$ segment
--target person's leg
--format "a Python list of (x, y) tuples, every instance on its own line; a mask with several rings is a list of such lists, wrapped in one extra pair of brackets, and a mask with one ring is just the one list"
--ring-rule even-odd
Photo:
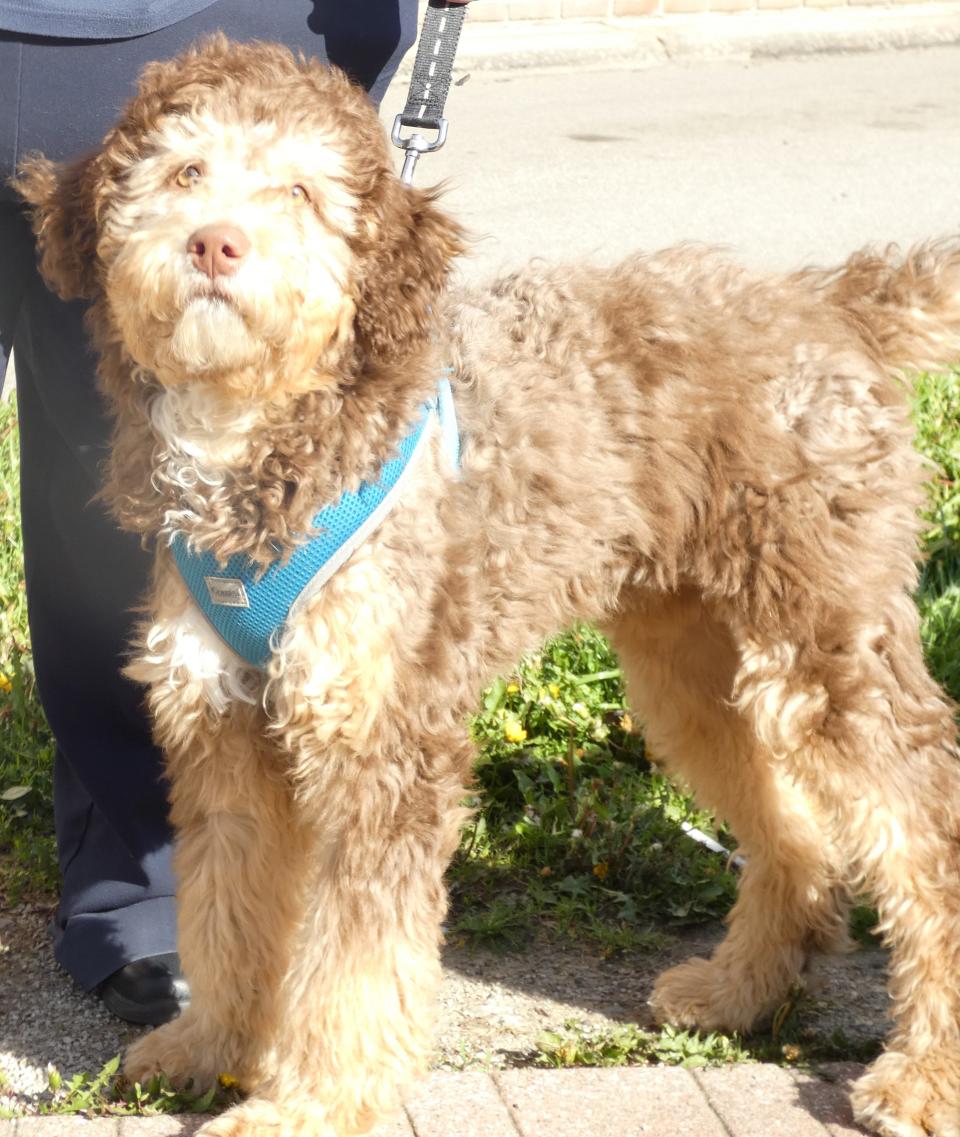
[[(0, 270), (0, 391), (3, 391), (7, 366), (13, 344), (14, 330), (20, 308), (24, 284), (33, 265), (34, 257), (32, 237), (18, 207), (9, 202), (4, 202), (0, 193), (0, 247), (3, 251), (4, 268)], [(2, 89), (0, 89), (0, 105), (2, 105)]]
[(19, 86), (19, 49), (15, 51), (0, 42), (0, 249), (2, 253), (0, 260), (0, 392), (2, 390), (26, 277), (34, 258), (32, 237), (10, 190), (3, 184), (14, 168), (17, 149), (17, 98)]
[(86, 380), (93, 368), (82, 334), (82, 306), (57, 302), (32, 269), (16, 335), (17, 389), (20, 412), (23, 534), (32, 644), (41, 699), (59, 746), (55, 770), (55, 815), (63, 887), (55, 927), (55, 951), (62, 965), (88, 990), (136, 958), (176, 951), (170, 847), (161, 758), (152, 743), (138, 688), (120, 676), (119, 665), (128, 639), (130, 620), (150, 564), (135, 538), (117, 530), (94, 498), (107, 428), (98, 400)]
[[(80, 305), (65, 305), (44, 290), (31, 264), (19, 269), (29, 274), (16, 334), (23, 453), (23, 518), (33, 643), (41, 694), (58, 742), (55, 794), (58, 842), (64, 879), (56, 926), (57, 959), (86, 987), (93, 987), (129, 962), (175, 950), (175, 919), (171, 847), (159, 753), (153, 748), (138, 688), (118, 675), (134, 606), (144, 589), (149, 561), (133, 539), (117, 531), (92, 499), (108, 431), (95, 391), (94, 363), (86, 346)], [(95, 145), (110, 126), (144, 62), (174, 54), (198, 37), (219, 29), (237, 39), (271, 39), (343, 66), (378, 99), (414, 35), (416, 0), (371, 0), (362, 7), (317, 2), (312, 13), (292, 5), (265, 5), (259, 0), (223, 0), (194, 17), (137, 40), (94, 42), (43, 40), (0, 33), (0, 74), (17, 75), (17, 114), (7, 135), (6, 177), (18, 156), (37, 149), (56, 159), (67, 159)], [(13, 277), (1, 268), (0, 293)]]
[[(36, 272), (33, 239), (19, 203), (4, 183), (0, 189), (0, 352), (0, 370), (4, 370), (19, 326), (18, 342), (24, 530), (34, 651), (45, 708), (60, 741), (54, 775), (57, 842), (64, 882), (54, 933), (56, 953), (83, 985), (89, 988), (133, 958), (175, 950), (176, 936), (169, 857), (170, 837), (159, 774), (160, 764), (139, 710), (136, 690), (120, 678), (115, 661), (126, 637), (124, 607), (134, 601), (144, 561), (135, 544), (114, 529), (101, 512), (86, 508), (96, 488), (96, 465), (105, 430), (92, 389), (92, 361), (85, 354), (79, 308), (60, 305), (45, 289)], [(0, 175), (8, 176), (14, 169), (19, 121), (16, 98), (22, 69), (21, 46), (0, 41)], [(86, 764), (109, 780), (107, 795), (81, 781), (63, 745), (82, 768)], [(122, 755), (123, 761), (112, 765), (101, 762), (103, 753)], [(123, 807), (103, 812), (100, 799)], [(122, 913), (123, 928), (114, 928), (114, 913)], [(164, 1011), (174, 1013), (177, 1006), (167, 998)], [(62, 933), (70, 925), (69, 943)]]

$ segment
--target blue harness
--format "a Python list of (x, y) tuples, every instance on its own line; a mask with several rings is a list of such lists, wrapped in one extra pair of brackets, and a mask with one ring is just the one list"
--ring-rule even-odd
[(266, 668), (281, 632), (295, 606), (316, 593), (389, 513), (429, 434), (428, 427), (433, 420), (439, 421), (444, 448), (454, 469), (459, 467), (459, 435), (449, 379), (441, 378), (435, 395), (424, 404), (418, 422), (397, 446), (397, 455), (382, 466), (378, 480), (364, 483), (355, 491), (345, 492), (336, 504), (322, 508), (313, 519), (314, 538), (295, 548), (285, 563), (275, 562), (265, 570), (244, 554), (236, 554), (222, 565), (211, 551), (193, 551), (182, 533), (175, 534), (171, 547), (177, 566), (197, 605), (225, 642), (246, 661), (260, 669)]

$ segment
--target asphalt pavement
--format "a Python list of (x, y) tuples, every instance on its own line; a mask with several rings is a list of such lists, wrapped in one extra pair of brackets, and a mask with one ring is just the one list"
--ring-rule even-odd
[[(473, 255), (463, 263), (466, 276), (476, 278), (540, 255), (550, 260), (585, 257), (608, 263), (635, 249), (653, 250), (687, 240), (728, 246), (732, 255), (753, 267), (776, 270), (838, 261), (865, 244), (910, 243), (960, 231), (960, 45), (909, 50), (709, 61), (695, 55), (666, 65), (641, 61), (602, 71), (603, 52), (590, 52), (590, 68), (492, 70), (467, 64), (448, 99), (449, 139), (442, 152), (421, 158), (415, 179), (420, 186), (446, 180), (445, 205), (473, 231)], [(402, 84), (396, 83), (383, 108), (388, 122), (403, 100)], [(504, 26), (499, 35), (507, 42), (512, 30)]]

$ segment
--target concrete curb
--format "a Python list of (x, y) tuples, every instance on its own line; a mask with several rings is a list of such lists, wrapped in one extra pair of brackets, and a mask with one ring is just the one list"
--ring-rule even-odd
[[(485, 1073), (434, 1073), (424, 1082), (396, 1119), (379, 1127), (371, 1137), (523, 1137), (815, 1137), (856, 1137), (867, 1132), (853, 1123), (848, 1097), (851, 1082), (862, 1072), (862, 1067), (847, 1063), (823, 1065), (820, 1077), (776, 1066), (749, 1064), (699, 1070), (665, 1067), (545, 1070), (528, 1068)], [(65, 1115), (23, 1118), (12, 1121), (9, 1137), (190, 1137), (207, 1117), (170, 1116), (84, 1119)]]
[[(787, 11), (753, 11), (724, 14), (712, 13), (628, 19), (486, 22), (466, 23), (456, 61), (456, 73), (479, 71), (543, 70), (643, 68), (674, 61), (685, 62), (738, 59), (771, 59), (815, 54), (863, 52), (960, 44), (960, 4), (918, 4), (906, 10), (874, 7), (820, 10), (807, 8)], [(400, 69), (399, 79), (410, 75), (412, 51)]]

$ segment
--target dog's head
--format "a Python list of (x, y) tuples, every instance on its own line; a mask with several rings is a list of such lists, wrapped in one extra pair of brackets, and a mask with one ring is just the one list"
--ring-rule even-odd
[(461, 249), (461, 231), (434, 206), (432, 195), (403, 186), (395, 176), (383, 131), (365, 95), (340, 72), (297, 57), (278, 45), (234, 45), (220, 35), (168, 62), (148, 65), (137, 92), (97, 153), (64, 168), (37, 157), (25, 162), (16, 186), (30, 205), (47, 281), (63, 298), (101, 299), (98, 310), (110, 326), (100, 338), (120, 340), (133, 360), (168, 385), (199, 379), (245, 394), (318, 389), (368, 363), (405, 357), (428, 332), (431, 307), (443, 286), (451, 260)]

